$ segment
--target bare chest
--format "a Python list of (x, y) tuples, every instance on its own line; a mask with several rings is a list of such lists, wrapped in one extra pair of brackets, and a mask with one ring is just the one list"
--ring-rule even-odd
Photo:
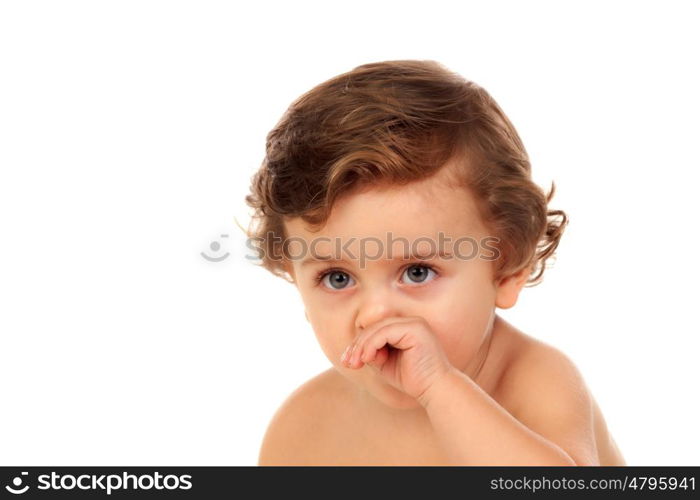
[[(406, 425), (399, 420), (389, 421), (348, 412), (343, 415), (337, 415), (334, 423), (315, 435), (314, 443), (313, 462), (324, 465), (425, 466), (451, 465), (442, 451), (428, 419), (422, 426), (414, 423)], [(602, 414), (596, 410), (595, 435), (600, 465), (624, 465), (624, 461), (615, 443), (608, 434)], [(500, 404), (508, 411), (506, 399), (501, 399)]]
[(408, 429), (384, 424), (357, 422), (353, 425), (337, 429), (326, 438), (318, 449), (320, 453), (319, 461), (331, 465), (371, 465), (406, 466), (448, 465), (430, 428), (419, 429), (415, 428)]
[[(428, 466), (451, 465), (443, 454), (431, 429), (409, 432), (395, 428), (356, 426), (338, 431), (329, 436), (325, 437), (317, 448), (319, 452), (318, 463), (330, 465), (360, 465), (415, 466)], [(607, 433), (597, 429), (596, 438), (600, 465), (625, 465), (624, 460), (613, 440), (609, 439)]]

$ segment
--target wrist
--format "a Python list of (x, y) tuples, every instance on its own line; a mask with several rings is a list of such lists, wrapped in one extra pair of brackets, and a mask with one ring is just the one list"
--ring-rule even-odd
[(444, 389), (450, 385), (451, 380), (455, 375), (457, 369), (451, 366), (450, 368), (442, 372), (440, 375), (436, 376), (434, 380), (422, 394), (417, 399), (422, 407), (427, 410), (433, 401), (442, 397), (442, 394), (448, 392)]

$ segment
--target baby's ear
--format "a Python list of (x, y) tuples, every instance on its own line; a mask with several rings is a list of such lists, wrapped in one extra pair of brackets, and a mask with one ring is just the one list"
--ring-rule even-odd
[(531, 270), (529, 266), (514, 274), (502, 279), (496, 286), (496, 307), (503, 309), (507, 309), (512, 307), (516, 304), (519, 294), (526, 282)]

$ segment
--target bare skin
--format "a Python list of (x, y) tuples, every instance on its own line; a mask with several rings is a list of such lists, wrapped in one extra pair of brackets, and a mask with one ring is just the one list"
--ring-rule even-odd
[[(398, 409), (386, 406), (361, 387), (349, 380), (332, 367), (310, 380), (291, 395), (278, 411), (270, 425), (261, 449), (259, 465), (451, 465), (443, 454), (424, 408)], [(521, 332), (497, 315), (490, 340), (485, 342), (465, 373), (505, 410), (518, 419), (520, 408), (542, 404), (536, 384), (529, 384), (529, 389), (518, 383), (519, 376), (535, 368), (528, 365), (537, 355), (538, 363), (559, 355), (557, 350)], [(592, 432), (595, 438), (596, 465), (625, 465), (625, 461), (609, 433), (603, 416), (594, 399), (590, 396), (592, 411)], [(538, 426), (538, 422), (528, 421), (530, 428)]]
[[(332, 368), (304, 384), (287, 399), (270, 423), (260, 454), (259, 464), (532, 465), (610, 465), (624, 462), (607, 432), (605, 422), (579, 371), (562, 352), (514, 328), (494, 312), (514, 307), (531, 269), (524, 267), (508, 276), (496, 276), (494, 262), (483, 258), (448, 258), (461, 248), (457, 245), (443, 247), (444, 255), (415, 242), (440, 241), (440, 235), (450, 236), (453, 243), (466, 235), (481, 243), (491, 234), (481, 217), (474, 194), (454, 183), (450, 174), (462, 161), (458, 157), (433, 176), (407, 185), (371, 185), (337, 199), (324, 226), (314, 232), (298, 217), (284, 221), (287, 236), (312, 251), (288, 262), (288, 271), (300, 293), (310, 325)], [(362, 263), (359, 238), (383, 242), (389, 233), (394, 236), (383, 251)], [(338, 256), (332, 241), (351, 243), (348, 254)], [(412, 243), (407, 249), (398, 240)], [(341, 355), (349, 350), (350, 361)]]

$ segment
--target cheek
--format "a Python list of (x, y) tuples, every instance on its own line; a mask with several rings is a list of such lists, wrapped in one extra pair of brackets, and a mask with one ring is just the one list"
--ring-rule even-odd
[(346, 334), (347, 324), (341, 312), (336, 308), (331, 308), (324, 301), (322, 296), (312, 293), (307, 288), (300, 288), (300, 293), (306, 312), (308, 322), (315, 336), (319, 346), (329, 361), (337, 366), (340, 362), (340, 356), (350, 340), (351, 336)]
[(451, 321), (441, 324), (438, 336), (442, 347), (449, 359), (457, 361), (469, 356), (471, 351), (478, 345), (478, 336), (471, 325), (465, 323), (465, 321), (456, 321)]
[(430, 313), (428, 320), (439, 339), (442, 347), (450, 360), (453, 364), (460, 365), (468, 362), (471, 357), (476, 354), (487, 332), (493, 309), (492, 304), (483, 297), (476, 296), (470, 298), (463, 295), (457, 300), (451, 300), (443, 307), (433, 309)]
[(340, 362), (339, 357), (349, 341), (345, 338), (343, 325), (339, 316), (329, 313), (309, 314), (310, 322), (318, 343), (326, 356), (330, 360), (336, 365)]

